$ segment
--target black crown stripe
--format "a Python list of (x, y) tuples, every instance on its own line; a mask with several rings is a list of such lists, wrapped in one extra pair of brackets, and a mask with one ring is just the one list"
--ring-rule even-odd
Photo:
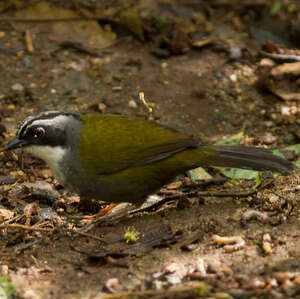
[(19, 129), (18, 136), (22, 136), (23, 134), (30, 125), (34, 122), (38, 120), (45, 120), (49, 119), (49, 120), (61, 115), (70, 116), (72, 116), (78, 119), (80, 119), (80, 115), (76, 113), (69, 112), (53, 111), (49, 111), (47, 112), (43, 112), (35, 116), (26, 118), (19, 126)]

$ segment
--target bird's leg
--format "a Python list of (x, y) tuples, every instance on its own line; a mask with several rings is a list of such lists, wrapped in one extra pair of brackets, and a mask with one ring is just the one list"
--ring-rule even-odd
[(87, 220), (94, 220), (98, 218), (106, 215), (107, 214), (117, 206), (119, 204), (113, 203), (110, 204), (104, 208), (102, 209), (97, 213), (92, 215), (88, 215), (84, 216), (84, 219)]

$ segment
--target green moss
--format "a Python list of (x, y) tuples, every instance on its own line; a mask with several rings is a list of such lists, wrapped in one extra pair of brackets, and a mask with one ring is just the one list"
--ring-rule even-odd
[(138, 231), (137, 231), (133, 228), (128, 228), (124, 234), (124, 238), (127, 244), (136, 243), (139, 238), (138, 234), (139, 235)]
[(0, 297), (3, 298), (8, 298), (8, 297), (13, 295), (16, 291), (16, 289), (12, 283), (10, 278), (6, 276), (0, 276)]
[(208, 285), (204, 282), (200, 282), (196, 290), (195, 290), (197, 295), (201, 297), (206, 297), (210, 296), (210, 286)]

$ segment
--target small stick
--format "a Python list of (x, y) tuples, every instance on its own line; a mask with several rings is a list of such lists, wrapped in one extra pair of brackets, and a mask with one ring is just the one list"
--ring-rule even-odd
[(18, 215), (14, 217), (7, 220), (0, 224), (0, 228), (4, 228), (3, 227), (5, 228), (10, 222), (17, 220), (15, 221), (19, 221), (24, 215), (25, 217), (24, 213), (23, 215)]
[(14, 250), (15, 253), (18, 254), (23, 251), (35, 245), (36, 244), (40, 243), (39, 242), (44, 240), (44, 238), (40, 238), (40, 239), (35, 240), (29, 243), (24, 244), (22, 243), (21, 245), (17, 246), (16, 247)]
[(143, 92), (139, 92), (139, 98), (140, 100), (146, 108), (148, 112), (147, 119), (149, 120), (151, 119), (151, 115), (153, 111), (153, 110), (147, 102), (144, 97), (144, 93)]
[(35, 178), (35, 180), (38, 176), (37, 172), (35, 170), (31, 165), (30, 168), (30, 169), (32, 173)]
[(298, 55), (293, 55), (277, 54), (265, 52), (262, 52), (262, 54), (268, 57), (279, 60), (290, 61), (300, 61), (300, 56)]
[(197, 192), (198, 197), (199, 196), (208, 197), (235, 197), (233, 196), (240, 197), (246, 197), (254, 194), (258, 192), (257, 190), (249, 190), (251, 191), (239, 192), (234, 193), (230, 192), (221, 192), (217, 193), (213, 192)]
[(30, 226), (19, 224), (13, 223), (15, 224), (7, 224), (7, 227), (20, 228), (26, 230), (44, 231), (52, 232), (53, 230), (54, 229), (44, 228), (34, 226)]
[(98, 237), (88, 233), (76, 230), (68, 230), (72, 233), (73, 233), (89, 238), (93, 239), (106, 243), (103, 238)]
[(57, 18), (20, 18), (6, 17), (2, 17), (0, 18), (0, 22), (14, 22), (29, 23), (42, 22), (40, 23), (53, 22), (65, 22), (84, 21), (93, 21), (102, 20), (107, 20), (100, 17), (94, 16), (77, 16), (79, 17), (75, 17), (63, 18), (65, 17)]
[(34, 49), (31, 33), (29, 29), (26, 29), (25, 34), (25, 39), (27, 50), (29, 54), (33, 54), (34, 53)]

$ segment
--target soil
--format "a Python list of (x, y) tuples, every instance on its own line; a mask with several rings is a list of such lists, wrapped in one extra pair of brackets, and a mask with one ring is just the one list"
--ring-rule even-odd
[[(252, 183), (247, 181), (227, 181), (220, 185), (213, 181), (205, 186), (191, 187), (189, 178), (183, 175), (177, 179), (180, 183), (163, 189), (161, 193), (181, 197), (156, 209), (99, 223), (86, 233), (76, 233), (84, 224), (75, 217), (85, 214), (78, 209), (78, 197), (64, 189), (53, 177), (45, 164), (30, 156), (0, 153), (0, 188), (1, 277), (9, 277), (15, 289), (13, 298), (189, 298), (198, 297), (223, 298), (297, 298), (300, 293), (300, 260), (298, 228), (300, 213), (298, 196), (300, 179), (296, 173), (284, 178), (275, 175), (267, 186), (245, 196), (233, 195), (248, 190)], [(47, 110), (60, 110), (84, 113), (117, 113), (146, 118), (147, 110), (138, 98), (139, 91), (144, 92), (146, 100), (153, 108), (152, 118), (156, 121), (178, 127), (194, 135), (207, 144), (240, 132), (245, 127), (244, 144), (280, 148), (299, 143), (298, 101), (285, 101), (265, 86), (269, 81), (293, 84), (297, 92), (296, 78), (290, 75), (269, 79), (270, 69), (281, 62), (271, 60), (271, 66), (266, 66), (266, 57), (261, 56), (262, 45), (270, 40), (275, 44), (279, 37), (283, 47), (298, 48), (295, 44), (290, 45), (292, 36), (276, 31), (275, 24), (297, 22), (297, 3), (287, 0), (275, 15), (271, 14), (273, 7), (268, 1), (246, 1), (242, 4), (236, 4), (232, 1), (198, 1), (153, 1), (131, 4), (140, 11), (134, 20), (136, 26), (143, 22), (143, 33), (131, 29), (131, 23), (122, 23), (117, 15), (126, 3), (114, 1), (114, 14), (93, 23), (111, 33), (105, 42), (92, 46), (73, 28), (65, 32), (53, 28), (52, 22), (0, 22), (0, 108), (2, 143), (14, 134), (19, 123), (28, 116)], [(0, 8), (2, 17), (32, 17), (36, 1), (9, 1)], [(93, 1), (53, 1), (54, 7), (74, 13), (104, 9)], [(231, 250), (213, 241), (213, 235), (242, 237), (245, 243)], [(229, 192), (227, 197), (209, 197), (197, 195), (197, 191)], [(138, 237), (127, 244), (123, 236), (128, 231)], [(31, 54), (25, 34), (31, 34), (34, 50)], [(195, 41), (207, 40), (206, 46), (196, 46)], [(22, 215), (7, 225), (3, 225), (7, 219)], [(297, 160), (296, 154), (285, 153), (291, 160)], [(212, 175), (221, 176), (215, 169), (208, 169)], [(248, 210), (255, 215), (250, 219), (245, 216)], [(270, 176), (266, 175), (262, 181), (269, 182)], [(87, 30), (85, 38), (93, 35)], [(167, 57), (158, 57), (162, 51)], [(57, 16), (74, 16), (68, 13)], [(173, 36), (182, 36), (179, 41)], [(80, 49), (74, 42), (80, 43)]]

